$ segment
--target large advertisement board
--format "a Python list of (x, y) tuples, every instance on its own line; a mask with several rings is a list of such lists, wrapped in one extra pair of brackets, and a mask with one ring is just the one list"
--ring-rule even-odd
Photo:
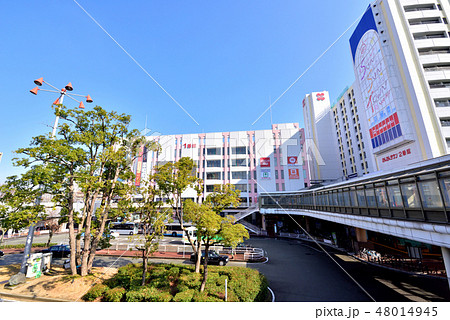
[(349, 40), (353, 57), (355, 73), (361, 89), (362, 101), (368, 122), (370, 136), (373, 149), (377, 148), (403, 135), (402, 134), (399, 118), (394, 102), (391, 87), (381, 46), (377, 28), (374, 20), (371, 7), (366, 12)]

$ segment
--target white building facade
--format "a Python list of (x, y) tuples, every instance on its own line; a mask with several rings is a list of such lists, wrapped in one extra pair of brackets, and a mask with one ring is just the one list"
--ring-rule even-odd
[(343, 179), (349, 179), (362, 176), (369, 173), (376, 171), (372, 151), (371, 142), (368, 134), (367, 121), (365, 121), (365, 115), (364, 108), (359, 105), (360, 98), (359, 95), (359, 90), (354, 90), (353, 86), (344, 89), (331, 109), (335, 133), (335, 138), (337, 142), (341, 167), (341, 172)]
[[(200, 201), (214, 190), (214, 185), (231, 184), (241, 191), (241, 206), (257, 205), (258, 192), (298, 190), (305, 187), (309, 182), (306, 173), (306, 168), (302, 162), (302, 155), (304, 140), (304, 130), (299, 127), (298, 123), (272, 124), (272, 130), (263, 130), (174, 135), (150, 136), (146, 138), (158, 142), (161, 146), (161, 152), (142, 150), (141, 154), (132, 166), (136, 176), (135, 185), (140, 185), (155, 169), (159, 165), (169, 162), (175, 162), (184, 157), (190, 157), (197, 165), (197, 176), (204, 181), (203, 197)], [(188, 189), (181, 197), (197, 200), (197, 193), (192, 189)]]
[(337, 180), (341, 178), (341, 165), (339, 159), (336, 135), (333, 124), (334, 123), (330, 106), (329, 92), (325, 91), (320, 92), (314, 92), (307, 94), (303, 100), (303, 115), (305, 130), (305, 147), (306, 149), (305, 158), (311, 183), (329, 183)]
[(377, 0), (368, 8), (351, 37), (350, 42), (356, 80), (361, 93), (360, 108), (364, 109), (368, 131), (363, 134), (369, 135), (377, 169), (382, 170), (397, 168), (406, 164), (441, 156), (447, 154), (450, 149), (450, 32), (449, 25), (450, 3), (446, 0)]

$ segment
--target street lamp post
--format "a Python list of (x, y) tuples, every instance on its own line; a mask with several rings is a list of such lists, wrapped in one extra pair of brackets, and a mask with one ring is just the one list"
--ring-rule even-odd
[[(30, 91), (32, 94), (37, 95), (38, 91), (44, 91), (48, 92), (59, 93), (60, 96), (53, 102), (53, 105), (62, 105), (65, 96), (66, 96), (79, 103), (79, 108), (84, 109), (84, 105), (82, 101), (79, 101), (72, 96), (78, 96), (86, 98), (86, 102), (89, 103), (94, 102), (88, 94), (87, 96), (71, 93), (73, 90), (72, 84), (69, 82), (64, 88), (59, 90), (54, 86), (44, 81), (42, 77), (33, 81), (37, 86)], [(19, 274), (23, 274), (22, 281), (18, 279), (20, 282), (24, 281), (24, 276), (26, 272), (27, 262), (30, 256), (34, 234), (35, 228), (35, 224), (32, 224), (29, 228), (24, 251), (21, 267)], [(52, 130), (51, 139), (55, 138), (59, 117), (57, 114), (55, 120)], [(41, 89), (42, 84), (45, 84), (53, 88), (54, 90)], [(40, 206), (41, 197), (37, 197), (35, 204)]]

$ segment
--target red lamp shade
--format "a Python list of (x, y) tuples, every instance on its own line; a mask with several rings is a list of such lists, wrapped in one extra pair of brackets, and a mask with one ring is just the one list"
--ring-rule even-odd
[(44, 81), (43, 82), (43, 77), (42, 77), (40, 78), (39, 78), (35, 80), (34, 81), (35, 84), (39, 86), (42, 86), (42, 84)]
[(85, 108), (83, 102), (81, 101), (79, 105), (79, 108), (84, 109)]
[(69, 82), (65, 87), (66, 90), (69, 91), (73, 91), (73, 88), (71, 82)]
[(39, 89), (40, 88), (36, 87), (31, 90), (30, 91), (32, 94), (37, 95)]
[(53, 105), (57, 105), (60, 104), (59, 98), (57, 98), (53, 103)]
[(87, 95), (86, 100), (87, 103), (92, 103), (93, 101), (91, 97), (89, 96), (91, 95)]

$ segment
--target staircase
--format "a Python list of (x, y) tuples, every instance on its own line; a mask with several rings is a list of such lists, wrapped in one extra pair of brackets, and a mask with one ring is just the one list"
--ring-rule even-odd
[(240, 220), (257, 211), (259, 211), (259, 209), (258, 205), (253, 205), (251, 206), (245, 210), (242, 211), (234, 215), (236, 222)]
[(246, 229), (256, 234), (257, 235), (267, 235), (267, 232), (252, 224), (244, 220), (242, 220), (238, 222), (243, 225)]

